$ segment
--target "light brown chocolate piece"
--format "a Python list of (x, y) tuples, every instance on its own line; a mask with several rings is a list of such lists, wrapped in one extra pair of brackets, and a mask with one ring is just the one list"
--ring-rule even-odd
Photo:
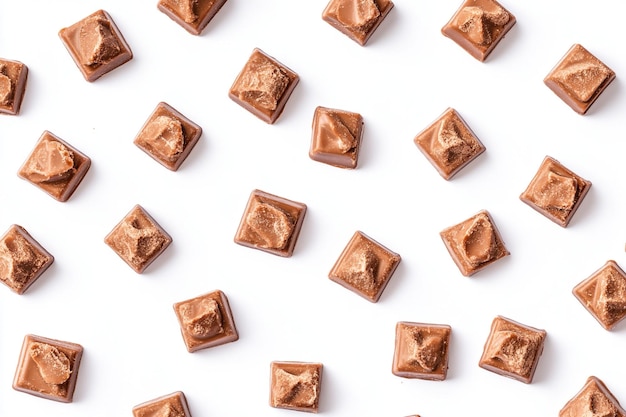
[(448, 354), (451, 332), (451, 327), (447, 325), (441, 325), (410, 322), (398, 322), (396, 326), (395, 349), (392, 370), (393, 374), (405, 378), (415, 378), (429, 380), (444, 380), (447, 374), (448, 366)]
[(95, 81), (103, 75), (131, 60), (133, 56), (132, 51), (109, 14), (103, 10), (99, 10), (70, 26), (59, 31), (60, 38), (86, 80), (90, 82)]
[(159, 0), (157, 5), (158, 9), (164, 13), (190, 33), (194, 35), (200, 35), (211, 20), (226, 2), (226, 0)]
[(415, 137), (414, 141), (417, 146), (444, 179), (449, 180), (468, 164), (481, 154), (486, 149), (455, 109), (448, 108), (439, 118)]
[(172, 240), (170, 236), (140, 205), (136, 205), (113, 229), (104, 239), (105, 243), (110, 247), (137, 273), (141, 273), (171, 244)]
[(82, 345), (31, 335), (27, 335), (24, 340), (13, 384), (13, 389), (44, 398), (67, 403), (72, 402), (83, 350)]
[(322, 14), (322, 19), (341, 32), (362, 46), (364, 46), (394, 6), (393, 2), (389, 0), (330, 0)]
[(378, 301), (401, 260), (400, 255), (390, 250), (363, 233), (356, 231), (329, 273), (330, 279), (370, 301), (374, 303)]
[(275, 362), (271, 362), (270, 399), (270, 407), (317, 413), (319, 408), (319, 402), (321, 387), (323, 365), (319, 363), (295, 362)]
[(571, 219), (591, 187), (592, 183), (584, 179), (565, 167), (553, 158), (546, 156), (534, 177), (527, 188), (519, 197), (522, 201), (549, 219), (563, 227), (567, 227)]
[(454, 41), (479, 61), (484, 62), (490, 54), (516, 22), (515, 17), (499, 3), (494, 0), (464, 0), (461, 6), (446, 25), (441, 30), (443, 34)]
[(19, 61), (13, 61), (0, 58), (0, 113), (15, 115), (19, 114), (27, 83), (28, 67)]
[(594, 376), (590, 376), (587, 380), (583, 388), (571, 399), (566, 404), (559, 412), (559, 417), (626, 417), (626, 412), (620, 405), (618, 401), (601, 380)]
[(309, 155), (311, 159), (341, 168), (356, 168), (358, 161), (358, 157), (363, 131), (363, 119), (360, 114), (346, 111), (321, 107), (317, 107), (314, 114), (312, 129), (312, 137)]
[(615, 78), (615, 72), (579, 44), (574, 44), (566, 54), (544, 79), (544, 83), (560, 98), (575, 111), (580, 114), (584, 115), (605, 89)]
[(132, 410), (134, 417), (191, 417), (191, 416), (184, 392), (178, 391), (171, 394), (162, 396), (135, 406)]
[(45, 130), (29, 156), (18, 172), (18, 176), (38, 187), (57, 200), (63, 202), (68, 200), (83, 179), (91, 165), (91, 159), (49, 131)]

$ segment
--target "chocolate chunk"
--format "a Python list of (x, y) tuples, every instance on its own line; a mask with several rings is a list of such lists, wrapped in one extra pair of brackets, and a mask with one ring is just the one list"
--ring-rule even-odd
[(312, 139), (309, 154), (311, 159), (331, 165), (343, 168), (356, 168), (363, 130), (363, 119), (360, 114), (346, 111), (333, 109), (322, 107), (317, 107), (314, 114), (312, 130)]
[(104, 239), (105, 243), (110, 247), (137, 273), (141, 273), (172, 243), (172, 238), (165, 231), (140, 205), (136, 205), (113, 229)]
[(323, 365), (319, 363), (295, 362), (275, 362), (271, 362), (270, 401), (271, 407), (318, 413)]
[(459, 114), (453, 108), (448, 108), (441, 116), (414, 138), (415, 144), (437, 170), (444, 179), (449, 180), (464, 167), (485, 151), (485, 148)]
[(442, 29), (442, 33), (454, 41), (479, 61), (483, 62), (514, 25), (516, 21), (515, 17), (499, 3), (494, 0), (464, 0), (461, 6), (446, 25)]
[(183, 392), (179, 391), (168, 395), (162, 396), (133, 407), (132, 411), (134, 417), (191, 417), (191, 415), (186, 398)]
[(389, 282), (401, 259), (400, 255), (393, 252), (360, 231), (357, 231), (342, 252), (329, 274), (330, 279), (372, 302), (377, 302), (381, 296), (383, 291)]
[(13, 384), (13, 389), (44, 398), (67, 403), (72, 401), (83, 351), (83, 346), (73, 343), (50, 339), (33, 335), (27, 335), (24, 340)]
[(545, 331), (524, 325), (504, 317), (498, 316), (493, 320), (490, 333), (484, 347), (483, 353), (479, 363), (480, 367), (500, 375), (506, 376), (527, 383), (531, 383), (540, 357), (542, 353), (546, 335)]
[(50, 132), (44, 131), (34, 149), (20, 169), (18, 175), (44, 191), (57, 200), (63, 202), (68, 200), (83, 179), (91, 164), (91, 159)]
[(618, 401), (601, 380), (594, 376), (590, 376), (587, 380), (583, 388), (571, 399), (566, 404), (559, 412), (559, 417), (622, 417), (626, 416), (626, 412), (620, 405)]
[(322, 14), (322, 19), (360, 45), (364, 46), (387, 15), (394, 6), (393, 2), (389, 0), (330, 0)]
[(201, 127), (194, 123), (168, 104), (161, 101), (157, 106), (134, 140), (135, 144), (159, 163), (175, 172), (185, 160), (199, 139), (202, 133)]
[(393, 374), (406, 378), (416, 378), (428, 380), (444, 380), (447, 374), (448, 364), (448, 353), (451, 331), (451, 326), (408, 322), (398, 322), (396, 328), (395, 349), (392, 370)]
[(281, 114), (286, 103), (298, 82), (299, 78), (297, 74), (260, 50), (255, 48), (248, 61), (236, 79), (229, 91), (229, 97), (234, 101), (268, 124), (273, 124)]
[(133, 56), (130, 48), (109, 14), (103, 10), (99, 10), (70, 26), (59, 31), (59, 36), (86, 80), (92, 82), (114, 69), (131, 60)]
[(28, 70), (27, 66), (20, 62), (3, 59), (0, 58), (0, 113), (15, 115), (19, 114), (27, 83), (27, 78)]
[(546, 156), (534, 177), (527, 188), (519, 197), (522, 201), (549, 219), (563, 227), (567, 226), (592, 185), (590, 181), (584, 179), (565, 167), (553, 158)]
[(159, 0), (157, 8), (193, 35), (200, 35), (211, 20), (226, 2), (226, 0)]
[(615, 73), (607, 66), (582, 46), (575, 44), (545, 78), (544, 83), (560, 98), (576, 112), (584, 115), (604, 90), (615, 79)]

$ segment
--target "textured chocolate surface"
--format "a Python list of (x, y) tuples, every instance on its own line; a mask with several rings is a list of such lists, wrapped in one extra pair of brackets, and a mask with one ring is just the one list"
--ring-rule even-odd
[(389, 0), (330, 0), (322, 14), (323, 20), (327, 22), (335, 28), (362, 46), (364, 46), (394, 6), (393, 2)]
[(192, 417), (188, 405), (184, 392), (178, 391), (171, 394), (162, 396), (135, 406), (132, 410), (133, 414), (133, 417)]
[(564, 406), (559, 413), (559, 417), (581, 417), (585, 416), (594, 417), (606, 416), (615, 417), (622, 417), (626, 416), (626, 412), (620, 405), (618, 401), (601, 380), (594, 376), (590, 376), (581, 390), (571, 399)]
[(27, 81), (28, 69), (26, 65), (18, 61), (14, 61), (0, 58), (0, 113), (15, 115), (19, 114), (24, 94), (26, 89)]
[(406, 378), (416, 378), (428, 380), (444, 380), (447, 376), (451, 327), (448, 325), (430, 324), (410, 322), (397, 322), (396, 327), (395, 348), (392, 369), (393, 374)]
[(357, 113), (323, 107), (316, 107), (313, 120), (311, 145), (309, 155), (311, 159), (331, 165), (343, 168), (356, 168), (358, 162), (358, 158), (363, 131), (363, 119), (361, 115)]
[(226, 0), (159, 0), (157, 5), (159, 10), (164, 13), (190, 33), (194, 35), (200, 35), (211, 20), (226, 2)]
[(278, 362), (276, 361), (271, 363), (270, 394), (270, 404), (272, 407), (279, 408), (317, 413), (319, 408), (323, 365), (320, 363), (296, 362)]

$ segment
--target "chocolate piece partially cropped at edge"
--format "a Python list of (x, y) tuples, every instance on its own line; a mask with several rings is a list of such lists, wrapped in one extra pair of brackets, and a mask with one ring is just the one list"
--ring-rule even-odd
[(153, 399), (133, 407), (132, 412), (134, 417), (191, 417), (191, 415), (185, 395), (181, 390), (176, 392)]
[(322, 19), (341, 32), (362, 46), (364, 46), (394, 6), (392, 0), (330, 0), (322, 14)]
[(0, 113), (15, 115), (19, 114), (27, 83), (28, 69), (26, 65), (18, 61), (13, 61), (0, 58)]
[(59, 31), (59, 36), (86, 80), (92, 82), (114, 69), (131, 60), (133, 56), (131, 49), (109, 14), (103, 10), (99, 10), (70, 26)]
[(190, 33), (194, 35), (200, 35), (211, 20), (226, 2), (226, 0), (159, 0), (157, 5), (158, 9), (168, 16)]
[(270, 407), (317, 413), (319, 408), (323, 365), (320, 363), (296, 362), (281, 362), (275, 361), (271, 363), (270, 394)]
[(319, 106), (315, 110), (312, 128), (312, 136), (309, 154), (310, 158), (316, 161), (342, 168), (356, 168), (358, 161), (358, 157), (363, 131), (363, 119), (360, 114), (341, 110), (327, 108)]
[(620, 405), (618, 401), (601, 380), (594, 376), (590, 376), (581, 390), (571, 399), (564, 406), (559, 413), (559, 417), (605, 416), (618, 417), (626, 417), (626, 411)]
[(406, 378), (416, 378), (428, 380), (444, 380), (447, 374), (448, 366), (448, 354), (451, 332), (451, 326), (443, 325), (407, 322), (397, 322), (396, 329), (395, 345), (392, 374)]

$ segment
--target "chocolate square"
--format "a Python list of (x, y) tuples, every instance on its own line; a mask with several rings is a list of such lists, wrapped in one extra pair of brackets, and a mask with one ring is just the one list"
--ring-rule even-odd
[(299, 78), (297, 74), (259, 49), (254, 49), (249, 59), (229, 90), (229, 97), (238, 104), (268, 124), (273, 124), (278, 118), (282, 112), (286, 103), (298, 82)]
[(28, 67), (19, 61), (13, 61), (0, 58), (0, 113), (15, 115), (19, 114), (27, 83)]
[(172, 171), (176, 171), (185, 160), (199, 139), (202, 133), (201, 127), (190, 120), (166, 103), (160, 102), (157, 106), (136, 137), (133, 143), (158, 162)]
[(59, 31), (60, 38), (86, 80), (90, 82), (95, 81), (103, 75), (131, 60), (133, 55), (123, 36), (108, 13), (103, 10), (99, 10), (70, 26)]
[(312, 137), (309, 155), (311, 159), (341, 168), (356, 168), (358, 161), (358, 157), (363, 131), (363, 119), (360, 114), (341, 110), (327, 108), (319, 106), (315, 110), (312, 128)]
[(189, 352), (194, 352), (198, 350), (217, 346), (238, 340), (238, 334), (226, 295), (221, 291), (217, 290), (191, 299), (176, 303), (173, 307), (179, 322), (183, 339)]
[(455, 109), (448, 108), (441, 116), (414, 138), (415, 144), (437, 170), (444, 179), (449, 180), (463, 168), (481, 154), (486, 149)]
[(400, 255), (393, 252), (360, 231), (356, 231), (329, 273), (330, 279), (370, 301), (374, 303), (378, 301), (401, 260)]
[(515, 17), (499, 3), (494, 0), (464, 0), (461, 6), (446, 25), (441, 30), (443, 34), (454, 41), (479, 61), (484, 62), (494, 49), (516, 22)]
[(590, 181), (584, 179), (565, 167), (553, 158), (546, 156), (534, 177), (525, 191), (520, 195), (520, 199), (538, 212), (559, 225), (563, 227), (567, 226), (592, 185)]
[(18, 176), (28, 181), (59, 201), (64, 202), (68, 200), (85, 176), (91, 164), (91, 159), (49, 131), (44, 131), (31, 153), (18, 172)]
[(271, 365), (270, 396), (270, 407), (317, 413), (319, 408), (319, 400), (321, 389), (321, 385), (323, 365), (319, 363), (295, 362), (281, 362), (273, 361)]
[(372, 35), (388, 14), (395, 4), (390, 0), (330, 0), (322, 14), (322, 19), (341, 32), (362, 46), (364, 46)]
[(51, 339), (33, 335), (27, 335), (24, 339), (16, 372), (13, 383), (13, 388), (18, 391), (25, 392), (40, 397), (66, 403), (72, 402), (84, 347), (78, 344)]
[(171, 394), (162, 396), (133, 407), (132, 411), (134, 417), (191, 417), (186, 398), (183, 392), (179, 391)]
[(588, 416), (592, 417), (599, 416), (626, 417), (626, 412), (620, 405), (618, 401), (601, 380), (594, 376), (590, 376), (581, 390), (571, 399), (566, 404), (559, 412), (559, 417), (577, 417)]
[(442, 325), (407, 322), (398, 322), (396, 328), (395, 349), (392, 370), (393, 374), (405, 378), (415, 378), (429, 380), (444, 380), (447, 374), (448, 364), (448, 353), (451, 331), (451, 327), (447, 325)]
[(574, 44), (566, 54), (544, 79), (544, 83), (560, 98), (575, 111), (583, 116), (604, 90), (615, 79), (615, 72), (579, 44)]
[(128, 264), (136, 273), (141, 273), (171, 244), (172, 240), (170, 236), (140, 205), (136, 205), (113, 229), (104, 239), (105, 243), (114, 250), (116, 254)]
[(226, 2), (226, 0), (159, 0), (157, 5), (158, 9), (164, 13), (190, 33), (194, 35), (200, 35), (210, 21), (217, 13)]

